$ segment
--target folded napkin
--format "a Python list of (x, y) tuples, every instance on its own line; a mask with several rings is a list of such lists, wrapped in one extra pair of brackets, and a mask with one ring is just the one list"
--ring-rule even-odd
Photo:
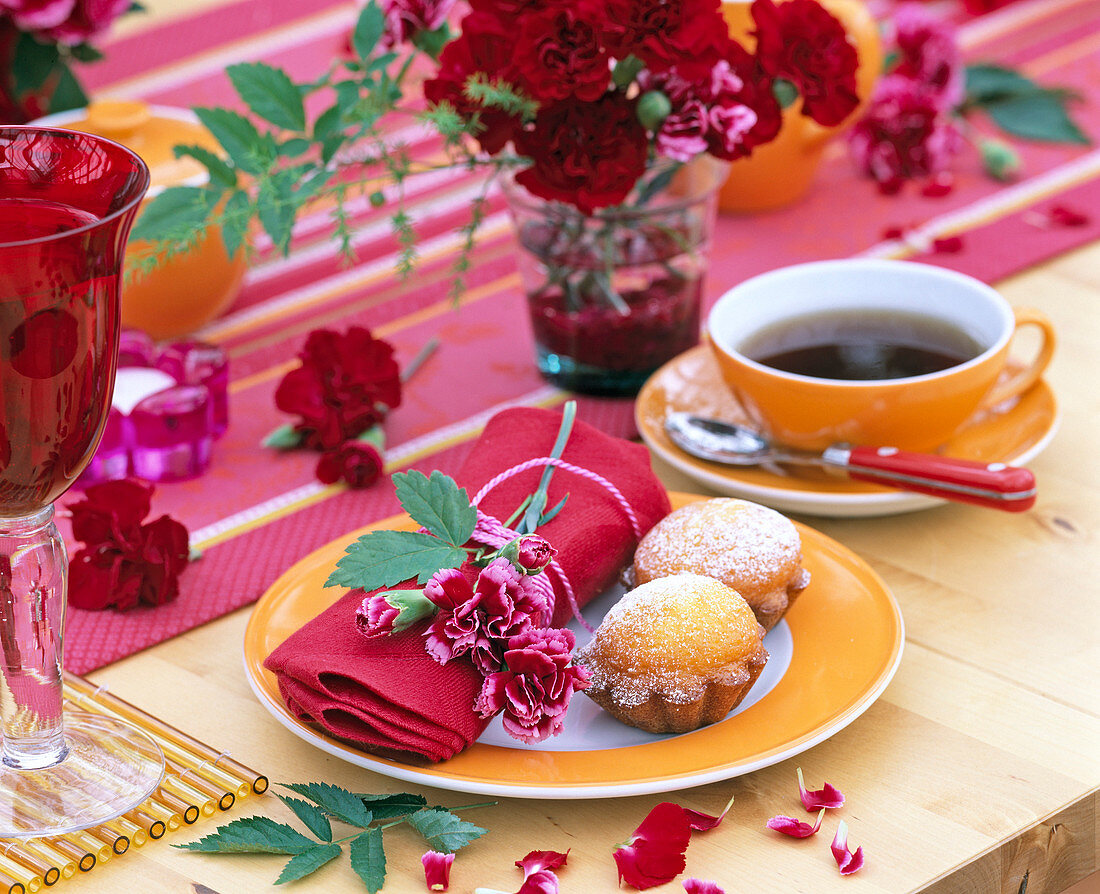
[[(399, 634), (366, 639), (355, 628), (355, 613), (365, 594), (355, 589), (288, 638), (268, 656), (265, 666), (276, 674), (280, 691), (293, 715), (367, 751), (407, 761), (442, 761), (473, 743), (488, 724), (472, 708), (483, 683), (480, 673), (464, 658), (440, 665), (424, 650), (425, 621)], [(615, 498), (598, 482), (558, 468), (549, 487), (550, 508), (568, 494), (565, 509), (537, 531), (557, 549), (556, 559), (572, 586), (577, 604), (582, 606), (609, 586), (630, 558), (637, 543), (632, 524)], [(646, 447), (613, 438), (584, 423), (576, 422), (561, 459), (610, 480), (631, 506), (643, 534), (671, 509), (664, 488), (652, 472)], [(472, 497), (496, 475), (529, 459), (549, 455), (562, 420), (559, 414), (533, 408), (518, 408), (501, 412), (492, 418), (455, 479)], [(481, 510), (504, 521), (537, 486), (542, 470), (537, 468), (523, 471), (494, 488), (480, 503)], [(562, 626), (572, 615), (572, 606), (555, 584), (554, 626)]]

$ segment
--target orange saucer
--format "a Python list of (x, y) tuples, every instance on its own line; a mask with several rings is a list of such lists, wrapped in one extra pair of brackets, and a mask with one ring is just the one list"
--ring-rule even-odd
[[(771, 467), (728, 467), (694, 458), (672, 443), (663, 429), (667, 414), (681, 410), (730, 422), (752, 425), (748, 417), (722, 380), (709, 348), (699, 345), (667, 362), (644, 385), (635, 403), (636, 424), (644, 441), (656, 455), (694, 480), (720, 493), (756, 501), (782, 511), (832, 517), (856, 517), (898, 514), (944, 504), (940, 499), (850, 480), (813, 469), (790, 472)], [(979, 461), (998, 461), (1021, 465), (1038, 455), (1049, 443), (1057, 429), (1058, 413), (1054, 393), (1043, 380), (1010, 406), (980, 411), (941, 450), (946, 455)]]

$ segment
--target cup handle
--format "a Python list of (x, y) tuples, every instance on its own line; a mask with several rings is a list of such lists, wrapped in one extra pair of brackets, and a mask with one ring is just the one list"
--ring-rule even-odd
[(1031, 362), (1012, 373), (1008, 379), (995, 385), (983, 401), (984, 406), (991, 407), (1021, 395), (1035, 385), (1051, 360), (1056, 342), (1053, 324), (1042, 312), (1031, 308), (1014, 308), (1013, 312), (1016, 320), (1016, 329), (1026, 325), (1032, 325), (1038, 327), (1042, 335), (1042, 341), (1035, 357)]

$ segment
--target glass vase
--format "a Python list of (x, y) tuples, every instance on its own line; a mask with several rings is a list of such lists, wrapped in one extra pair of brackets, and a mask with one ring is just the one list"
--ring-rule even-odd
[(538, 369), (544, 378), (568, 390), (587, 394), (624, 396), (636, 394), (646, 379), (663, 363), (698, 343), (702, 298), (716, 211), (716, 192), (725, 175), (726, 166), (707, 157), (687, 165), (661, 164), (650, 169), (624, 203), (587, 214), (568, 204), (538, 199), (510, 179), (505, 182), (505, 192), (520, 244), (519, 269), (532, 324)]

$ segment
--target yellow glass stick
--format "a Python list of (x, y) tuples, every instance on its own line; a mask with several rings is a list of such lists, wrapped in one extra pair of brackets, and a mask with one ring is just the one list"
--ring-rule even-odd
[(161, 786), (162, 791), (166, 790), (191, 803), (197, 805), (203, 815), (209, 817), (214, 815), (217, 811), (217, 803), (215, 799), (200, 792), (176, 776), (167, 773), (162, 781)]
[(50, 864), (59, 869), (61, 878), (67, 879), (72, 877), (77, 871), (76, 862), (49, 845), (42, 839), (21, 840), (16, 848), (18, 852), (34, 856), (46, 863)]
[[(57, 882), (61, 877), (60, 869), (51, 862), (47, 861), (24, 849), (12, 845), (4, 852), (4, 856), (11, 861), (23, 867), (25, 871), (41, 877), (44, 885), (51, 886)], [(24, 875), (19, 876), (25, 880)]]
[(75, 862), (79, 869), (84, 872), (90, 871), (95, 865), (97, 861), (95, 854), (87, 851), (87, 849), (63, 838), (45, 840), (47, 845), (57, 850)]
[(37, 892), (43, 887), (44, 881), (41, 875), (4, 855), (0, 855), (0, 873), (10, 878), (15, 884), (23, 886), (27, 892)]

